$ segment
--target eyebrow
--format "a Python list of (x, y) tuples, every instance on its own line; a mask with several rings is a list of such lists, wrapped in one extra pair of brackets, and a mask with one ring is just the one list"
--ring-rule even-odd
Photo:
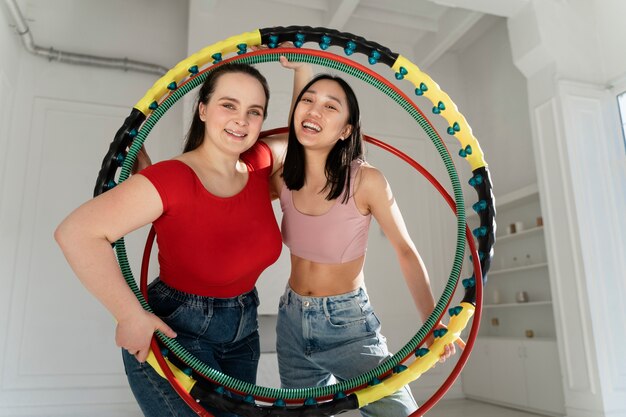
[[(335, 101), (341, 106), (343, 107), (343, 105), (340, 99), (332, 95), (325, 96)], [(317, 94), (317, 91), (313, 89), (307, 89), (304, 94), (309, 93)]]
[[(237, 99), (233, 97), (225, 96), (221, 97), (219, 97), (218, 100), (225, 100), (234, 102), (238, 104), (241, 104), (241, 102)], [(258, 108), (264, 111), (265, 109), (265, 107), (263, 105), (259, 104), (253, 104), (248, 108)]]

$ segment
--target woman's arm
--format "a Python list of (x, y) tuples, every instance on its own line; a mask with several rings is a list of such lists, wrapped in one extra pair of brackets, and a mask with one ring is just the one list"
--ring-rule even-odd
[(286, 132), (282, 134), (277, 134), (260, 139), (263, 142), (267, 144), (270, 149), (272, 153), (273, 164), (272, 171), (272, 175), (275, 175), (282, 168), (286, 153), (287, 148), (288, 136)]
[[(369, 166), (364, 166), (361, 170), (362, 174), (359, 193), (364, 206), (368, 208), (382, 229), (395, 251), (404, 277), (412, 297), (423, 322), (425, 322), (435, 307), (435, 302), (432, 292), (426, 267), (417, 250), (408, 232), (401, 213), (393, 196), (391, 188), (383, 174), (376, 168)], [(455, 353), (454, 345), (447, 345), (441, 359), (444, 360)], [(428, 345), (432, 344), (433, 340), (432, 335), (428, 340)]]
[(272, 175), (270, 179), (270, 197), (272, 200), (279, 199), (283, 184), (282, 173), (282, 167)]
[(134, 163), (131, 171), (133, 175), (148, 167), (152, 165), (151, 159), (146, 150), (145, 145), (142, 145), (138, 153), (137, 152), (137, 157)]
[(119, 346), (136, 355), (137, 359), (143, 362), (148, 354), (150, 340), (155, 330), (160, 330), (169, 337), (176, 337), (175, 333), (156, 316), (145, 311), (125, 281), (110, 245), (130, 232), (150, 223), (161, 215), (163, 210), (160, 196), (150, 181), (141, 175), (136, 175), (113, 189), (85, 203), (69, 215), (57, 228), (54, 235), (72, 269), (83, 284), (110, 312), (117, 321), (116, 342)]
[[(312, 79), (313, 75), (312, 66), (308, 64), (299, 62), (289, 62), (285, 56), (280, 56), (280, 64), (285, 68), (293, 70), (294, 75), (293, 82), (292, 99), (288, 116), (288, 124), (291, 119), (291, 114), (295, 105), (295, 100), (304, 86)], [(282, 134), (280, 135), (275, 135), (262, 139), (270, 148), (272, 152), (274, 162), (273, 167), (272, 174), (275, 174), (282, 166), (286, 152), (288, 134)]]
[(291, 114), (295, 106), (297, 97), (305, 86), (313, 77), (313, 70), (311, 65), (303, 62), (290, 62), (286, 57), (282, 56), (280, 58), (280, 64), (285, 68), (294, 70), (292, 97), (288, 121), (291, 121)]

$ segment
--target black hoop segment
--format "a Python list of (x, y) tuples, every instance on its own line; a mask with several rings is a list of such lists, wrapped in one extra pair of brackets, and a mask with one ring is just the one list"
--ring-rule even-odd
[[(162, 369), (166, 367), (177, 373), (179, 379), (191, 382), (192, 386), (184, 393), (199, 402), (247, 417), (279, 416), (284, 417), (318, 416), (326, 417), (350, 410), (360, 408), (358, 390), (344, 397), (336, 397), (328, 401), (314, 401), (310, 399), (305, 404), (295, 406), (286, 404), (276, 405), (262, 405), (256, 404), (255, 399), (271, 403), (271, 399), (254, 397), (249, 395), (241, 402), (225, 395), (223, 387), (195, 372), (189, 375), (180, 369), (189, 369), (186, 364), (166, 349), (161, 349), (154, 338), (155, 350), (167, 356), (167, 361), (159, 354), (153, 354), (158, 360), (160, 356), (163, 362), (158, 361)], [(467, 342), (467, 346), (449, 378), (433, 397), (427, 401), (417, 411), (425, 414), (452, 384), (460, 372), (460, 368), (464, 365), (471, 350), (477, 333), (481, 315), (482, 295), (482, 280), (478, 279), (476, 286), (478, 303), (471, 332)], [(422, 166), (401, 151), (381, 141), (366, 135), (364, 140), (400, 158), (421, 173), (439, 192), (454, 212), (454, 201), (442, 185)], [(141, 290), (147, 300), (148, 273), (150, 257), (155, 236), (154, 228), (150, 229), (146, 242), (141, 269), (140, 285)], [(476, 256), (477, 252), (471, 233), (467, 228), (466, 238), (470, 247), (470, 252)], [(287, 128), (280, 128), (262, 132), (260, 136), (264, 137), (287, 132)], [(478, 257), (473, 262), (480, 276)]]
[(261, 39), (262, 44), (274, 48), (284, 42), (291, 42), (298, 47), (307, 42), (313, 42), (319, 44), (322, 50), (326, 49), (330, 46), (336, 46), (341, 47), (348, 51), (350, 55), (355, 52), (360, 53), (373, 59), (390, 67), (396, 62), (399, 55), (393, 52), (387, 48), (377, 43), (369, 41), (362, 37), (328, 28), (318, 27), (289, 26), (287, 27), (276, 27), (260, 29)]
[[(97, 195), (115, 186), (115, 176), (119, 166), (123, 167), (120, 181), (124, 180), (124, 170), (129, 171), (128, 165), (133, 163), (138, 149), (145, 138), (135, 144), (134, 140), (144, 123), (148, 124), (150, 120), (149, 115), (162, 104), (154, 98), (162, 89), (163, 83), (167, 83), (168, 95), (175, 95), (181, 81), (179, 67), (189, 65), (189, 58), (178, 65), (155, 84), (153, 88), (131, 113), (117, 133), (107, 152), (97, 179), (93, 195)], [(357, 52), (367, 55), (371, 64), (384, 63), (392, 68), (403, 58), (380, 45), (356, 36), (329, 29), (292, 26), (258, 30), (260, 41), (250, 34), (243, 34), (246, 39), (251, 38), (251, 42), (237, 44), (238, 54), (245, 54), (248, 45), (266, 44), (272, 49), (282, 42), (291, 41), (298, 47), (307, 42), (317, 42), (323, 50), (330, 46), (342, 46), (347, 55)], [(479, 195), (478, 209), (481, 226), (473, 231), (479, 243), (479, 250), (476, 255), (484, 276), (477, 269), (476, 278), (486, 281), (486, 273), (489, 269), (492, 255), (492, 248), (495, 241), (495, 215), (494, 200), (491, 188), (491, 181), (486, 164), (476, 166), (472, 163), (475, 168), (470, 183)], [(474, 304), (476, 297), (476, 284), (470, 283), (474, 277), (464, 280), (466, 291), (463, 301)], [(437, 114), (436, 110), (443, 111), (451, 106), (457, 107), (452, 103), (440, 101), (432, 111)], [(186, 76), (191, 80), (199, 73), (197, 65), (191, 65)], [(456, 134), (459, 130), (456, 121), (448, 130), (448, 134)], [(222, 60), (222, 52), (210, 55), (216, 64)], [(407, 75), (407, 68), (400, 66), (396, 78)], [(341, 411), (330, 404), (326, 410), (331, 414)], [(301, 414), (304, 415), (328, 415), (317, 405), (317, 414)], [(469, 146), (464, 148), (468, 156), (472, 154), (472, 150)], [(218, 400), (209, 395), (207, 399), (213, 404)], [(304, 412), (312, 407), (305, 404), (300, 411)], [(223, 407), (240, 407), (226, 402)], [(232, 46), (228, 46), (223, 52), (232, 52)], [(473, 152), (482, 153), (477, 145)], [(466, 133), (461, 122), (462, 133)], [(120, 264), (127, 261), (120, 258)], [(121, 248), (125, 251), (122, 239)], [(203, 58), (197, 60), (200, 65)], [(125, 150), (130, 146), (130, 152)]]
[(116, 185), (115, 180), (116, 173), (122, 166), (127, 154), (127, 150), (136, 136), (141, 126), (146, 119), (146, 115), (137, 109), (133, 108), (130, 114), (125, 120), (123, 124), (118, 130), (103, 160), (96, 182), (93, 195), (95, 197), (104, 192), (112, 188)]
[[(496, 223), (495, 218), (496, 214), (495, 203), (495, 199), (492, 192), (493, 188), (489, 170), (485, 167), (481, 167), (474, 170), (472, 179), (469, 182), (477, 192), (478, 198), (478, 202), (473, 206), (480, 220), (480, 226), (473, 231), (475, 237), (478, 242), (478, 254), (481, 267), (483, 285), (487, 284), (487, 274), (490, 269), (491, 262), (493, 257), (493, 247), (495, 243)], [(476, 286), (465, 286), (465, 294), (462, 301), (467, 302), (475, 302), (476, 298)]]

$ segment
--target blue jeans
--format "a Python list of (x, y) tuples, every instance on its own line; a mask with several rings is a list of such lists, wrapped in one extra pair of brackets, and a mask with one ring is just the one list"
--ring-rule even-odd
[[(380, 323), (373, 310), (366, 292), (361, 288), (349, 293), (328, 297), (307, 297), (297, 294), (288, 287), (280, 299), (277, 326), (277, 354), (282, 388), (299, 388), (330, 385), (335, 382), (350, 379), (369, 371), (391, 356), (387, 348), (386, 339), (380, 332)], [(366, 417), (406, 417), (418, 409), (408, 385), (393, 394), (360, 409), (361, 414)]]
[[(177, 332), (176, 340), (192, 354), (211, 367), (239, 380), (255, 384), (260, 351), (257, 315), (259, 300), (256, 289), (248, 293), (232, 298), (213, 298), (184, 293), (169, 287), (157, 279), (149, 285), (148, 296), (149, 304), (157, 315)], [(147, 363), (140, 363), (124, 349), (123, 358), (127, 376), (133, 393), (144, 415), (150, 417), (170, 416), (175, 417), (198, 416), (178, 395), (167, 380), (163, 378)], [(234, 414), (208, 408), (217, 417), (234, 417)]]

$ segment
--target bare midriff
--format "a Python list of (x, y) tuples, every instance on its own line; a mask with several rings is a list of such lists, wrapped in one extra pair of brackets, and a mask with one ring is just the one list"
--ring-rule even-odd
[(302, 296), (320, 297), (337, 295), (347, 293), (357, 289), (363, 285), (364, 278), (363, 267), (365, 255), (358, 258), (352, 261), (340, 264), (326, 264), (314, 262), (291, 254), (291, 274), (289, 280), (289, 285), (293, 291)]

